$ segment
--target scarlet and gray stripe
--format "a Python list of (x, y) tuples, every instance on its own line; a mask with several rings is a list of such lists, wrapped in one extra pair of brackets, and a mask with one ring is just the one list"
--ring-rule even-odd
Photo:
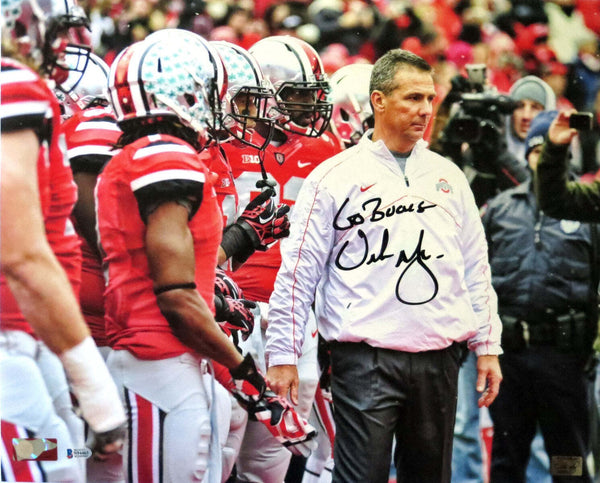
[(80, 156), (99, 155), (108, 157), (112, 157), (115, 153), (115, 151), (112, 146), (102, 145), (93, 145), (89, 144), (91, 145), (86, 145), (68, 149), (67, 154), (69, 159), (72, 160)]
[(4, 66), (0, 72), (0, 84), (5, 85), (13, 84), (14, 83), (19, 84), (25, 82), (36, 82), (39, 78), (35, 73), (29, 70), (25, 69), (21, 69), (8, 66)]
[(43, 101), (25, 101), (23, 102), (3, 103), (1, 112), (0, 113), (0, 120), (1, 120), (19, 117), (32, 116), (48, 118), (48, 114), (50, 112), (50, 103)]
[(13, 438), (29, 438), (34, 437), (34, 434), (26, 430), (24, 427), (2, 420), (0, 429), (2, 444), (0, 450), (2, 481), (29, 482), (41, 482), (48, 481), (39, 461), (16, 461), (13, 457), (14, 452), (12, 442)]
[(333, 450), (335, 434), (335, 426), (332, 409), (332, 404), (324, 398), (320, 384), (318, 384), (314, 400), (314, 412), (321, 427), (325, 430)]
[[(217, 51), (210, 43), (206, 42), (205, 44), (208, 51), (210, 60), (214, 67), (215, 79), (215, 86), (217, 99), (214, 100), (219, 103), (225, 98), (228, 87), (228, 82), (225, 65)], [(210, 86), (206, 86), (207, 89), (210, 93)], [(221, 106), (211, 106), (211, 108), (215, 107), (218, 108)], [(212, 99), (210, 99), (211, 103)]]
[(77, 126), (75, 130), (76, 132), (90, 130), (103, 130), (116, 132), (120, 133), (121, 131), (116, 122), (112, 117), (107, 116), (103, 119), (87, 120), (82, 122)]
[(306, 66), (306, 61), (308, 61), (308, 72), (310, 72), (316, 76), (316, 80), (322, 80), (321, 77), (323, 76), (324, 70), (321, 59), (317, 53), (312, 46), (305, 42), (298, 42), (299, 46), (305, 54), (306, 59), (303, 59), (302, 63)]
[(149, 114), (150, 109), (145, 95), (142, 83), (140, 82), (142, 65), (149, 45), (140, 42), (125, 49), (115, 60), (115, 68), (111, 69), (110, 76), (110, 93), (117, 116), (118, 121), (135, 117), (142, 117)]
[(320, 80), (324, 71), (321, 60), (317, 53), (310, 45), (305, 42), (292, 38), (288, 39), (282, 39), (281, 42), (285, 44), (288, 49), (294, 54), (301, 66), (302, 78), (301, 82), (312, 82)]
[(205, 177), (204, 173), (198, 172), (193, 170), (171, 169), (169, 170), (164, 170), (151, 173), (140, 177), (132, 181), (130, 185), (133, 192), (150, 185), (158, 182), (172, 180), (183, 180), (194, 181), (200, 183), (205, 183)]
[(129, 441), (127, 459), (128, 457), (128, 481), (132, 483), (163, 483), (163, 451), (164, 421), (166, 413), (146, 399), (129, 389), (125, 389), (125, 401), (128, 411), (128, 423)]
[(195, 150), (188, 145), (178, 144), (167, 142), (160, 142), (158, 143), (153, 143), (150, 145), (137, 150), (132, 158), (134, 160), (139, 160), (151, 156), (164, 153), (175, 153), (190, 154), (194, 155), (197, 154)]
[(49, 100), (24, 100), (22, 93), (22, 85), (26, 83), (36, 84), (40, 81), (39, 76), (30, 70), (9, 65), (3, 64), (0, 73), (0, 84), (2, 91), (2, 108), (0, 111), (0, 121), (8, 122), (5, 127), (9, 126), (8, 120), (13, 125), (18, 122), (24, 128), (30, 127), (31, 123), (27, 119), (37, 119), (44, 118), (48, 119), (52, 117), (52, 112)]

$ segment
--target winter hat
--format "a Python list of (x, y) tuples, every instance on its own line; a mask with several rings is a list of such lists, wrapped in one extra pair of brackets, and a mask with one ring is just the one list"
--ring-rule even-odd
[(555, 110), (550, 111), (544, 111), (539, 113), (532, 121), (525, 140), (525, 157), (527, 158), (530, 152), (538, 145), (543, 144), (551, 123), (556, 117), (559, 112)]
[(536, 76), (529, 75), (520, 79), (514, 83), (509, 92), (509, 96), (516, 101), (521, 101), (526, 99), (534, 101), (544, 106), (544, 110), (551, 110), (556, 109), (556, 97), (550, 86), (542, 80)]

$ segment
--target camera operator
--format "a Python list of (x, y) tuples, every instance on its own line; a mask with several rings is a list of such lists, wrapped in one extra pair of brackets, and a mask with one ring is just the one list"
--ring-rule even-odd
[[(478, 206), (482, 206), (486, 201), (502, 191), (514, 187), (532, 178), (525, 156), (525, 140), (533, 117), (541, 111), (553, 109), (556, 97), (548, 86), (536, 76), (527, 76), (514, 83), (508, 96), (500, 95), (492, 88), (485, 85), (485, 65), (467, 65), (468, 78), (458, 76), (453, 79), (453, 88), (438, 110), (433, 138), (437, 141), (431, 148), (452, 159), (462, 168), (469, 179)], [(483, 462), (481, 456), (479, 426), (479, 410), (474, 402), (478, 396), (471, 389), (475, 375), (473, 358), (468, 358), (462, 365), (459, 375), (459, 390), (453, 454), (453, 480), (483, 481)], [(531, 481), (542, 482), (550, 481), (548, 469), (549, 461), (544, 451), (542, 438), (537, 436), (531, 449), (532, 458), (526, 472)]]
[(551, 88), (537, 76), (527, 76), (517, 81), (511, 89), (508, 96), (499, 94), (492, 88), (485, 85), (485, 66), (480, 64), (467, 65), (468, 78), (460, 77), (453, 79), (453, 87), (440, 109), (438, 122), (444, 122), (444, 111), (448, 112), (448, 119), (443, 128), (439, 129), (440, 135), (432, 149), (450, 158), (462, 168), (469, 180), (478, 206), (483, 205), (489, 198), (506, 189), (518, 185), (530, 177), (524, 157), (524, 143), (531, 121), (540, 111), (555, 109), (555, 96)]

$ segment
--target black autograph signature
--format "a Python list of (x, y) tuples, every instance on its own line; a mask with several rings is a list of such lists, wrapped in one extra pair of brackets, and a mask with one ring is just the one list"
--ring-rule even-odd
[[(349, 264), (341, 261), (350, 242), (346, 240), (335, 258), (335, 266), (341, 270), (349, 271), (354, 270), (362, 266), (382, 262), (389, 259), (395, 259), (394, 267), (402, 269), (396, 285), (396, 298), (401, 302), (408, 305), (421, 305), (431, 301), (436, 297), (439, 289), (439, 284), (436, 277), (426, 263), (432, 257), (423, 246), (424, 229), (420, 231), (418, 243), (410, 254), (403, 250), (396, 254), (388, 250), (390, 235), (387, 227), (383, 230), (379, 244), (375, 243), (372, 250), (369, 245), (369, 239), (363, 230), (358, 228), (356, 235), (362, 240), (363, 245), (362, 256), (360, 260)], [(406, 205), (400, 205), (384, 212), (378, 210), (382, 199), (376, 198), (362, 204), (363, 210), (367, 204), (374, 202), (376, 206), (371, 215), (366, 219), (359, 212), (346, 218), (350, 226), (341, 227), (338, 222), (339, 216), (349, 199), (344, 202), (334, 219), (334, 227), (339, 230), (351, 228), (367, 221), (379, 221), (385, 217), (410, 211), (420, 213), (437, 205), (425, 205), (423, 201), (417, 204), (416, 209), (414, 204)], [(422, 299), (408, 301), (401, 294), (401, 284), (407, 284), (407, 273), (411, 268), (416, 269), (420, 267), (431, 281), (431, 292)], [(435, 257), (442, 258), (444, 254)]]
[[(373, 222), (377, 222), (389, 217), (409, 212), (414, 212), (419, 214), (430, 208), (438, 206), (434, 204), (426, 204), (425, 200), (417, 203), (390, 205), (381, 209), (382, 198), (376, 197), (366, 201), (361, 205), (363, 212), (352, 214), (346, 217), (347, 225), (340, 223), (341, 214), (349, 201), (347, 197), (334, 217), (333, 224), (334, 229), (339, 230), (346, 230), (356, 226), (364, 224), (366, 221)], [(366, 208), (372, 205), (372, 212)]]

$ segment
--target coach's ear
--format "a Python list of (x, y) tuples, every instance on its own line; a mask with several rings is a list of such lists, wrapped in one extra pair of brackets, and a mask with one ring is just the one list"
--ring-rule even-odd
[(371, 94), (370, 98), (373, 111), (374, 112), (380, 113), (384, 111), (387, 100), (386, 96), (383, 92), (378, 90), (374, 90)]

